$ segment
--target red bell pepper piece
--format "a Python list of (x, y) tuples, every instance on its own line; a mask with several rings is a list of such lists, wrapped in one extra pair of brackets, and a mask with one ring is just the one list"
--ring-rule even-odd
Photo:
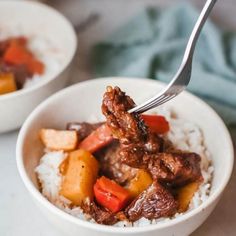
[(123, 209), (129, 201), (130, 199), (130, 192), (119, 185), (115, 182), (103, 176), (99, 179), (97, 181), (95, 185), (94, 186), (94, 192), (97, 202), (114, 213), (115, 213)]
[(157, 115), (153, 115), (143, 114), (141, 116), (148, 127), (154, 132), (158, 134), (163, 134), (167, 133), (170, 129), (168, 121), (166, 120), (164, 116)]
[(11, 63), (17, 65), (21, 64), (25, 64), (27, 63), (30, 58), (31, 60), (32, 55), (25, 49), (25, 47), (18, 43), (16, 42), (18, 41), (12, 41), (10, 44), (10, 45), (6, 51), (3, 58), (5, 62)]
[(103, 147), (109, 144), (113, 139), (111, 131), (109, 127), (105, 124), (102, 125), (94, 131), (79, 144), (79, 148), (82, 149), (84, 149), (92, 153), (96, 152), (97, 151)]
[(15, 38), (17, 39), (12, 39), (9, 46), (5, 52), (3, 58), (4, 61), (8, 63), (10, 63), (14, 65), (26, 65), (28, 70), (33, 74), (37, 73), (38, 74), (43, 74), (44, 70), (44, 64), (35, 58), (33, 54), (27, 49), (26, 44), (27, 43), (26, 39), (22, 38)]

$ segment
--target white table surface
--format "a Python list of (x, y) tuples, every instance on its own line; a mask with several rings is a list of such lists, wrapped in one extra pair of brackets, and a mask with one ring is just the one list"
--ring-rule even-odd
[[(51, 225), (34, 205), (18, 174), (15, 159), (15, 147), (18, 131), (0, 135), (0, 236), (64, 236)], [(107, 36), (113, 30), (146, 5), (167, 5), (174, 2), (179, 2), (176, 0), (89, 0), (70, 0), (58, 2), (59, 1), (49, 1), (66, 14), (71, 20), (75, 24), (87, 18), (90, 13), (98, 13), (101, 15), (99, 21), (87, 29), (79, 35), (79, 52), (75, 64), (75, 68), (71, 78), (72, 83), (91, 78), (89, 62), (90, 50), (92, 45), (99, 40)], [(193, 236), (231, 236), (236, 235), (236, 175), (234, 170), (232, 178), (220, 202), (213, 213), (203, 225), (191, 235)], [(213, 18), (219, 25), (229, 28), (236, 28), (236, 18), (234, 13), (236, 9), (236, 4), (235, 0), (220, 1), (213, 14)], [(194, 0), (195, 4), (199, 7), (205, 0)], [(119, 16), (122, 12), (122, 17)]]

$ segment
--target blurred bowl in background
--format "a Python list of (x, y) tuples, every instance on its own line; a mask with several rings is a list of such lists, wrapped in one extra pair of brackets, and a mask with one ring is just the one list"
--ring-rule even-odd
[[(51, 44), (60, 50), (61, 54), (62, 54), (59, 67), (48, 76), (29, 87), (16, 91), (16, 92), (0, 95), (0, 133), (10, 131), (19, 128), (23, 123), (26, 118), (35, 107), (47, 97), (64, 87), (68, 79), (72, 61), (77, 48), (77, 41), (76, 34), (71, 23), (61, 14), (52, 8), (40, 3), (27, 1), (11, 1), (5, 0), (0, 2), (0, 24), (1, 34), (5, 30), (15, 31), (12, 36), (22, 35), (28, 37), (32, 36), (42, 38), (49, 40)], [(39, 47), (42, 46), (39, 41)]]

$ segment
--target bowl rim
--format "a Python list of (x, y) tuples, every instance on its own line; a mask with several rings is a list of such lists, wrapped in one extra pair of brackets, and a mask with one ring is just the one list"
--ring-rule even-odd
[(30, 6), (38, 8), (39, 12), (41, 10), (45, 10), (56, 17), (60, 18), (61, 20), (65, 22), (65, 26), (69, 29), (70, 33), (73, 43), (72, 53), (69, 56), (67, 61), (65, 61), (64, 65), (60, 67), (56, 73), (52, 76), (45, 78), (41, 81), (33, 86), (18, 90), (14, 92), (1, 95), (0, 96), (0, 102), (9, 99), (14, 98), (18, 96), (22, 96), (26, 94), (28, 94), (44, 86), (55, 79), (57, 79), (62, 72), (69, 66), (73, 59), (75, 55), (77, 49), (78, 43), (77, 36), (74, 28), (71, 22), (61, 13), (55, 9), (50, 6), (47, 5), (40, 2), (32, 1), (26, 1), (10, 0), (12, 1), (6, 0), (1, 0), (0, 3), (1, 8), (2, 8), (6, 5), (13, 5), (15, 8), (17, 4), (19, 5)]
[(207, 200), (198, 207), (176, 218), (169, 221), (163, 222), (156, 224), (139, 227), (118, 227), (112, 226), (102, 225), (79, 219), (65, 212), (54, 205), (47, 200), (38, 190), (33, 184), (28, 176), (24, 167), (23, 158), (23, 154), (22, 150), (23, 146), (23, 141), (29, 126), (34, 119), (49, 103), (58, 98), (70, 93), (70, 91), (75, 90), (79, 87), (85, 87), (89, 84), (98, 82), (99, 81), (102, 83), (109, 83), (110, 80), (117, 81), (124, 80), (128, 83), (132, 82), (135, 79), (139, 80), (145, 83), (150, 83), (157, 84), (164, 86), (165, 84), (161, 82), (144, 78), (118, 77), (107, 77), (103, 78), (99, 78), (87, 81), (84, 81), (66, 88), (58, 92), (47, 99), (43, 102), (32, 112), (23, 125), (19, 133), (16, 146), (16, 157), (17, 167), (20, 174), (21, 178), (30, 194), (43, 206), (49, 211), (54, 214), (63, 219), (79, 226), (83, 227), (97, 231), (107, 233), (116, 233), (123, 234), (132, 233), (149, 232), (155, 230), (166, 228), (180, 223), (186, 221), (190, 218), (198, 214), (212, 204), (217, 201), (221, 194), (224, 190), (231, 176), (233, 168), (234, 158), (234, 152), (233, 143), (229, 132), (224, 123), (217, 113), (207, 104), (199, 98), (186, 91), (182, 92), (189, 97), (193, 98), (200, 105), (205, 107), (208, 111), (217, 121), (220, 126), (221, 124), (222, 132), (223, 130), (222, 136), (224, 136), (227, 141), (229, 150), (229, 158), (228, 156), (229, 167), (222, 183), (215, 191), (214, 193), (209, 196)]

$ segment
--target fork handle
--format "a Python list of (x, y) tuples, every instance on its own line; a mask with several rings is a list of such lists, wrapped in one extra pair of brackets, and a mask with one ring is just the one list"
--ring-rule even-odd
[(196, 23), (192, 32), (186, 48), (183, 60), (183, 62), (187, 62), (190, 58), (191, 61), (192, 59), (196, 44), (197, 41), (201, 31), (207, 19), (217, 0), (207, 0), (205, 5), (201, 12), (199, 17)]

